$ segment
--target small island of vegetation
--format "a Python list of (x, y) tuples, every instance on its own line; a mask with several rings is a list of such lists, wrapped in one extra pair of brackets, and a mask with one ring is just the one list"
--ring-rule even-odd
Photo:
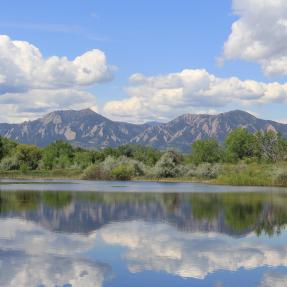
[(287, 141), (277, 133), (272, 131), (252, 133), (242, 128), (231, 131), (224, 142), (220, 143), (214, 139), (198, 140), (191, 145), (191, 154), (182, 154), (176, 150), (160, 151), (154, 148), (135, 145), (125, 145), (114, 148), (108, 147), (102, 150), (89, 150), (73, 146), (65, 141), (57, 141), (42, 148), (32, 145), (18, 143), (0, 136), (0, 177), (5, 178), (64, 178), (106, 180), (143, 180), (166, 181), (192, 181), (218, 184), (272, 186), (287, 186)]

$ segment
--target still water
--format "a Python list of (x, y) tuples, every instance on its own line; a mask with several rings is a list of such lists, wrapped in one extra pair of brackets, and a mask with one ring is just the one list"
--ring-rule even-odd
[(240, 286), (276, 287), (287, 286), (287, 231), (285, 227), (287, 223), (287, 191), (283, 189), (222, 187), (192, 184), (183, 184), (88, 182), (74, 181), (22, 182), (0, 181), (0, 286), (36, 286), (125, 287), (162, 286), (166, 287), (191, 286), (235, 287)]

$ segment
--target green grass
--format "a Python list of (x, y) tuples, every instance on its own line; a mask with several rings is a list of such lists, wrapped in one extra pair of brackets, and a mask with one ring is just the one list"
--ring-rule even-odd
[(133, 180), (137, 180), (167, 182), (192, 182), (212, 184), (226, 185), (239, 186), (278, 186), (287, 187), (287, 163), (283, 162), (277, 164), (252, 163), (246, 164), (242, 163), (234, 164), (221, 164), (219, 175), (215, 178), (211, 179), (196, 177), (188, 177), (166, 178), (154, 179), (156, 178), (137, 178)]
[(243, 164), (223, 165), (223, 168), (219, 176), (211, 182), (219, 184), (235, 185), (242, 186), (287, 186), (286, 174), (287, 168), (286, 163), (270, 164), (250, 163), (252, 164)]
[[(212, 184), (230, 185), (239, 186), (287, 186), (287, 162), (283, 162), (275, 164), (252, 163), (246, 164), (242, 162), (237, 164), (220, 164), (220, 171), (217, 177), (212, 179), (196, 177), (195, 176), (191, 177), (184, 176), (175, 178), (154, 178), (145, 176), (135, 177), (130, 180), (137, 181), (169, 182), (192, 182)], [(39, 170), (23, 172), (19, 171), (0, 171), (0, 178), (15, 179), (80, 179), (83, 171), (78, 169), (63, 169), (59, 170)]]
[(81, 170), (74, 169), (64, 170), (66, 169), (62, 169), (60, 170), (37, 170), (24, 172), (18, 171), (0, 171), (0, 178), (11, 179), (79, 179), (82, 172)]

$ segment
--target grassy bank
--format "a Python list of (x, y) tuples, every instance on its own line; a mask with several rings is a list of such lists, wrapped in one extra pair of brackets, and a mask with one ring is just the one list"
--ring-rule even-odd
[(98, 174), (91, 174), (87, 178), (85, 171), (78, 169), (68, 169), (46, 170), (38, 170), (22, 172), (20, 171), (0, 171), (0, 178), (13, 179), (81, 179), (104, 180), (128, 180), (141, 181), (164, 182), (193, 182), (211, 184), (242, 186), (287, 186), (287, 163), (285, 162), (274, 164), (252, 163), (247, 164), (243, 162), (235, 164), (203, 164), (195, 166), (187, 165), (183, 167), (186, 173), (187, 174), (173, 177), (155, 177), (150, 175), (134, 176), (127, 178), (97, 178)]
[(200, 182), (212, 184), (260, 186), (287, 186), (287, 140), (273, 132), (260, 132), (253, 134), (243, 129), (236, 129), (229, 134), (223, 144), (214, 139), (198, 140), (193, 143), (190, 154), (183, 154), (174, 150), (160, 151), (153, 148), (134, 145), (124, 145), (116, 148), (108, 147), (102, 150), (87, 150), (73, 146), (63, 141), (56, 141), (43, 148), (28, 144), (20, 144), (0, 137), (0, 178), (29, 179), (76, 179), (99, 180), (132, 180), (174, 182)]
[(232, 185), (245, 186), (287, 186), (287, 166), (285, 162), (281, 163), (273, 164), (260, 164), (256, 163), (246, 164), (238, 164), (234, 165), (228, 164), (223, 164), (222, 169), (216, 178), (212, 180), (213, 183), (220, 184)]
[[(194, 170), (192, 176), (183, 176), (171, 178), (138, 177), (134, 178), (134, 180), (139, 180), (159, 182), (192, 182), (223, 185), (240, 186), (276, 186), (287, 187), (287, 166), (286, 162), (274, 164), (251, 163), (247, 164), (242, 162), (237, 164), (226, 164), (206, 165), (203, 167), (200, 165)], [(208, 170), (216, 169), (216, 172), (211, 175)]]
[(5, 179), (80, 179), (82, 172), (81, 170), (76, 169), (72, 170), (70, 169), (68, 170), (63, 169), (59, 170), (36, 170), (23, 172), (19, 171), (0, 171), (0, 178)]

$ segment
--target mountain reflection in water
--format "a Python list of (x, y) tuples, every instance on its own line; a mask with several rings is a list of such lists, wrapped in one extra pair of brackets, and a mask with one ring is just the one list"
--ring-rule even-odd
[(161, 286), (287, 286), (287, 235), (285, 228), (287, 221), (287, 194), (283, 193), (184, 193), (108, 193), (74, 192), (0, 191), (0, 286), (152, 286), (154, 281)]

